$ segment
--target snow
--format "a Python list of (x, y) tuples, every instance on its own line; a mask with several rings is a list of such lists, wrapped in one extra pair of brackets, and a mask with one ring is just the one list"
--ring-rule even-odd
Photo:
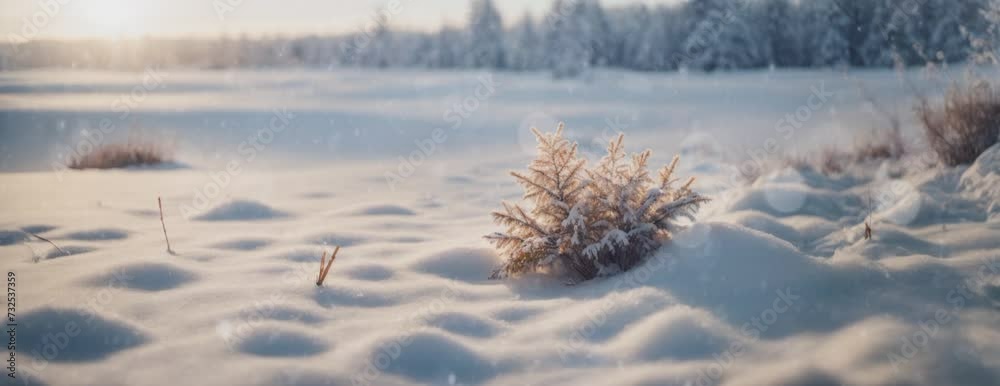
[(1000, 194), (1000, 145), (994, 145), (988, 149), (962, 174), (959, 182), (961, 187), (970, 196), (982, 200), (987, 200), (992, 203), (987, 209), (987, 216), (992, 220), (1000, 216)]
[(283, 217), (287, 216), (287, 214), (278, 210), (273, 209), (267, 205), (257, 202), (246, 200), (235, 200), (217, 206), (200, 215), (194, 217), (194, 219), (204, 221), (241, 221), (264, 220)]
[[(187, 384), (267, 385), (578, 384), (663, 385), (993, 385), (1000, 376), (1000, 225), (997, 221), (998, 146), (994, 146), (972, 166), (925, 169), (899, 177), (867, 164), (836, 178), (805, 170), (779, 169), (751, 184), (732, 183), (731, 172), (743, 160), (726, 150), (747, 138), (774, 135), (773, 121), (802, 104), (819, 78), (838, 93), (835, 115), (824, 110), (797, 130), (788, 151), (830, 141), (851, 142), (849, 128), (867, 117), (839, 75), (825, 72), (742, 73), (716, 77), (596, 73), (594, 83), (549, 80), (547, 75), (495, 74), (505, 89), (464, 119), (461, 127), (394, 186), (385, 180), (441, 120), (439, 102), (473, 90), (481, 73), (260, 73), (229, 75), (254, 84), (280, 84), (266, 93), (248, 94), (201, 73), (174, 74), (165, 90), (155, 91), (133, 114), (181, 138), (179, 160), (191, 167), (165, 170), (51, 171), (47, 156), (53, 148), (74, 142), (86, 120), (111, 114), (79, 89), (107, 97), (128, 83), (129, 76), (84, 73), (49, 80), (35, 72), (5, 74), (2, 83), (36, 91), (6, 108), (1, 182), (0, 255), (6, 269), (17, 274), (18, 384), (65, 385), (164, 385)], [(488, 215), (504, 199), (517, 199), (520, 191), (506, 170), (523, 168), (529, 158), (514, 132), (522, 118), (542, 109), (585, 139), (601, 139), (605, 117), (623, 116), (631, 149), (654, 148), (660, 165), (684, 148), (676, 176), (698, 176), (695, 189), (715, 199), (648, 262), (623, 274), (570, 286), (541, 273), (502, 281), (486, 280), (500, 259), (482, 236), (498, 230)], [(281, 103), (303, 119), (248, 161), (235, 148)], [(902, 89), (890, 72), (862, 72), (857, 75), (889, 95)], [(315, 285), (320, 253), (342, 246), (323, 288)], [(607, 87), (642, 78), (660, 97)], [(205, 88), (225, 93), (227, 106), (197, 107)], [(166, 227), (175, 255), (166, 252), (156, 199), (163, 197)], [(875, 197), (872, 240), (862, 239), (870, 194)], [(68, 130), (31, 130), (32, 125), (62, 120)], [(382, 111), (365, 104), (382, 97), (395, 105)], [(241, 171), (220, 177), (229, 160), (241, 162)], [(24, 233), (30, 231), (52, 240), (69, 254)], [(423, 94), (410, 91), (417, 83), (434, 85)], [(827, 127), (839, 127), (845, 138), (830, 138)], [(40, 97), (38, 87), (67, 86)], [(29, 107), (46, 97), (60, 102)], [(229, 131), (213, 125), (240, 122)], [(316, 95), (298, 94), (308, 83)], [(335, 102), (366, 99), (346, 107)], [(530, 94), (552, 99), (543, 105)]]

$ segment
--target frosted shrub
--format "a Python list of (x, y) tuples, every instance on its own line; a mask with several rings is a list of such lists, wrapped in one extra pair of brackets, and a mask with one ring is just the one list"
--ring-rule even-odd
[[(531, 211), (527, 211), (517, 204), (503, 203), (503, 210), (493, 212), (494, 221), (506, 227), (508, 231), (487, 236), (508, 260), (493, 274), (492, 278), (499, 278), (512, 274), (528, 272), (559, 262), (573, 266), (578, 263), (573, 257), (582, 255), (584, 238), (592, 235), (581, 212), (588, 209), (583, 196), (588, 182), (582, 177), (585, 160), (578, 157), (576, 144), (562, 138), (563, 128), (561, 124), (555, 133), (541, 133), (536, 129), (532, 129), (538, 141), (539, 156), (529, 166), (528, 173), (511, 172), (512, 176), (525, 188), (524, 199), (532, 205)], [(589, 269), (590, 264), (576, 268), (580, 270)]]
[(972, 163), (984, 151), (997, 142), (1000, 134), (1000, 92), (987, 82), (980, 82), (966, 88), (956, 87), (946, 96), (942, 106), (933, 106), (925, 99), (917, 108), (919, 119), (923, 125), (925, 134), (930, 145), (943, 163), (950, 166)]
[(607, 155), (593, 168), (585, 168), (586, 161), (577, 155), (577, 145), (562, 138), (563, 127), (561, 123), (555, 133), (542, 133), (533, 128), (538, 142), (539, 155), (529, 166), (527, 173), (512, 172), (513, 177), (525, 188), (524, 200), (531, 205), (529, 211), (520, 205), (504, 202), (502, 210), (493, 212), (494, 221), (507, 229), (485, 237), (495, 244), (506, 260), (490, 278), (502, 278), (523, 273), (544, 270), (564, 273), (576, 280), (587, 280), (626, 271), (641, 263), (658, 249), (675, 228), (674, 220), (683, 217), (692, 218), (699, 206), (709, 200), (690, 189), (694, 178), (679, 186), (673, 175), (678, 159), (663, 167), (654, 180), (647, 169), (651, 150), (629, 156), (623, 148), (623, 134), (609, 143)]

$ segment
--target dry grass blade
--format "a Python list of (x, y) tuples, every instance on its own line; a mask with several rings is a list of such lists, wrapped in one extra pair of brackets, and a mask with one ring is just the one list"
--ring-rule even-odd
[(323, 275), (324, 268), (326, 264), (326, 251), (323, 251), (321, 258), (321, 261), (317, 277), (317, 283), (316, 281), (317, 286), (321, 285), (324, 278)]
[(61, 248), (60, 247), (50, 240), (41, 236), (31, 232), (26, 232), (29, 234), (38, 239), (46, 242), (50, 244), (58, 250), (63, 254), (69, 256), (67, 255), (71, 255), (66, 251)]
[(167, 246), (167, 252), (173, 255), (175, 254), (171, 247), (165, 226), (164, 218), (163, 213), (162, 198), (158, 196), (158, 205), (159, 207), (161, 224), (165, 238)]
[(321, 260), (320, 270), (316, 285), (321, 287), (325, 280), (340, 249), (340, 246), (336, 246), (335, 251), (331, 255), (329, 262), (325, 260), (326, 253), (324, 250)]

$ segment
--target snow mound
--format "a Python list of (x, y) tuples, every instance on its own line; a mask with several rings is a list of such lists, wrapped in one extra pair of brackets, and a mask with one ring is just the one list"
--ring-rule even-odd
[(665, 359), (681, 360), (710, 359), (713, 355), (721, 353), (729, 348), (735, 334), (725, 325), (706, 312), (683, 306), (673, 306), (636, 324), (618, 336), (611, 345), (616, 353), (622, 353), (636, 360), (647, 361)]
[(853, 244), (846, 247), (838, 254), (852, 254), (865, 257), (871, 260), (875, 260), (900, 256), (907, 256), (916, 254), (943, 257), (946, 251), (944, 247), (935, 243), (915, 237), (889, 224), (882, 224), (879, 228), (877, 233), (873, 235), (872, 239), (865, 242), (858, 240)]
[(84, 246), (76, 246), (71, 245), (67, 246), (62, 246), (61, 250), (56, 248), (51, 248), (47, 254), (46, 252), (45, 259), (54, 259), (87, 253), (97, 250), (96, 248)]
[(751, 229), (770, 234), (776, 237), (791, 243), (797, 244), (802, 238), (798, 230), (781, 222), (773, 217), (758, 211), (752, 210), (750, 211), (738, 211), (721, 217), (717, 220), (735, 223)]
[(485, 338), (491, 337), (497, 334), (501, 330), (501, 326), (494, 321), (479, 317), (471, 314), (458, 312), (448, 312), (429, 316), (426, 320), (428, 326), (435, 327), (454, 334), (462, 336)]
[(21, 227), (24, 232), (28, 232), (32, 233), (39, 234), (45, 233), (58, 228), (58, 227), (50, 225), (42, 224), (34, 224), (25, 226)]
[(1000, 144), (995, 144), (982, 153), (977, 159), (962, 175), (960, 181), (960, 187), (970, 196), (985, 202), (987, 206), (987, 214), (991, 220), (1000, 217)]
[(39, 360), (47, 360), (53, 362), (83, 362), (100, 360), (118, 352), (142, 345), (148, 340), (139, 330), (125, 323), (105, 318), (82, 309), (48, 308), (41, 308), (18, 315), (17, 340), (20, 353), (32, 356)]
[(1000, 177), (1000, 144), (995, 144), (983, 152), (969, 168), (962, 174), (961, 181), (964, 186), (975, 185), (985, 179), (989, 178), (993, 183), (996, 178)]
[(382, 281), (390, 279), (394, 276), (394, 270), (385, 266), (373, 264), (364, 264), (362, 265), (356, 265), (348, 267), (342, 270), (344, 274), (353, 279), (371, 281)]
[[(676, 301), (664, 291), (650, 287), (645, 287), (617, 292), (604, 292), (603, 286), (610, 285), (602, 282), (597, 294), (604, 295), (578, 305), (563, 307), (565, 312), (549, 313), (539, 318), (536, 322), (548, 326), (540, 330), (552, 335), (563, 337), (578, 345), (589, 343), (603, 343), (630, 329), (643, 319), (675, 305)], [(617, 284), (617, 280), (611, 280)]]
[(352, 209), (346, 211), (347, 214), (357, 216), (413, 216), (417, 214), (415, 211), (403, 206), (391, 204), (375, 204)]
[(63, 236), (63, 238), (80, 241), (98, 241), (119, 240), (127, 238), (130, 234), (128, 232), (123, 230), (110, 228), (103, 228), (101, 229), (97, 229), (74, 232)]
[[(685, 281), (696, 280), (701, 273), (713, 275), (723, 275), (712, 279), (727, 279), (726, 286), (732, 288), (750, 288), (758, 286), (760, 279), (788, 279), (812, 274), (825, 268), (822, 261), (804, 254), (788, 242), (772, 235), (737, 225), (717, 222), (703, 223), (707, 230), (707, 239), (705, 243), (695, 248), (686, 248), (675, 243), (663, 249), (672, 259), (670, 267), (670, 273), (684, 273), (697, 274)], [(775, 271), (774, 267), (782, 267)], [(677, 237), (683, 237), (683, 232)]]
[(257, 238), (249, 238), (245, 239), (241, 239), (219, 243), (213, 245), (214, 248), (230, 250), (249, 251), (255, 250), (271, 244), (273, 242), (269, 239)]
[(320, 338), (311, 336), (301, 332), (285, 328), (270, 326), (270, 328), (257, 328), (242, 340), (238, 346), (238, 350), (246, 354), (267, 357), (306, 357), (320, 354), (328, 350), (328, 346)]
[(473, 282), (485, 280), (500, 261), (492, 249), (476, 248), (454, 248), (422, 257), (414, 263), (413, 268), (417, 271), (453, 279)]
[(110, 269), (108, 273), (100, 274), (85, 281), (90, 285), (97, 288), (108, 287), (117, 288), (121, 287), (148, 292), (155, 292), (173, 289), (196, 279), (196, 275), (186, 270), (168, 264), (152, 263), (137, 263)]
[(495, 310), (491, 314), (495, 319), (510, 323), (519, 322), (536, 317), (545, 313), (546, 309), (543, 305), (521, 302), (516, 302), (507, 304)]
[(328, 246), (333, 246), (335, 245), (343, 247), (348, 247), (361, 244), (367, 241), (366, 237), (355, 235), (336, 233), (327, 233), (313, 236), (308, 238), (308, 242)]
[(301, 263), (307, 263), (318, 264), (323, 252), (320, 248), (296, 248), (278, 253), (272, 256), (273, 259), (284, 260)]
[(18, 244), (30, 240), (30, 236), (26, 233), (21, 231), (0, 230), (0, 246), (4, 246)]
[(368, 352), (363, 356), (369, 363), (378, 365), (388, 363), (385, 367), (379, 366), (385, 372), (427, 384), (478, 384), (494, 376), (497, 370), (492, 362), (485, 356), (477, 352), (456, 339), (441, 333), (422, 331), (405, 337), (393, 336), (382, 338), (376, 343), (367, 346)]
[(684, 137), (680, 144), (680, 154), (685, 157), (693, 159), (707, 158), (712, 159), (718, 159), (722, 156), (723, 152), (722, 146), (710, 134), (702, 132), (692, 132)]
[(248, 320), (251, 318), (258, 318), (275, 321), (283, 321), (298, 322), (310, 325), (317, 324), (323, 322), (325, 318), (315, 313), (298, 307), (286, 306), (278, 306), (268, 307), (261, 309), (250, 309), (241, 311), (240, 316), (242, 320)]
[(327, 279), (327, 282), (324, 287), (317, 289), (313, 297), (316, 303), (326, 308), (343, 307), (350, 307), (373, 308), (391, 306), (397, 304), (397, 300), (376, 291), (339, 284), (331, 283), (330, 280), (336, 280), (332, 271)]
[(204, 221), (248, 221), (276, 219), (290, 217), (289, 214), (272, 208), (264, 204), (253, 201), (245, 200), (235, 200), (220, 205), (213, 208), (204, 213), (194, 217), (195, 220)]
[(795, 215), (810, 215), (832, 220), (838, 219), (852, 208), (860, 207), (861, 200), (853, 195), (815, 189), (802, 183), (789, 183), (785, 182), (775, 183), (757, 183), (754, 187), (737, 192), (735, 197), (730, 201), (726, 209), (730, 212), (742, 210), (754, 210), (778, 217), (783, 217)]

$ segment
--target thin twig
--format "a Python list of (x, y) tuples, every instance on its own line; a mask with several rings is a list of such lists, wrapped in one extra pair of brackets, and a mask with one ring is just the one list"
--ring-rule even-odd
[(320, 272), (316, 284), (318, 286), (322, 286), (323, 282), (324, 282), (340, 248), (340, 246), (336, 246), (335, 251), (332, 253), (329, 261), (325, 261), (326, 252), (324, 251), (321, 261)]
[(32, 232), (30, 232), (24, 231), (27, 233), (37, 238), (50, 244), (58, 250), (65, 255), (69, 255), (69, 253), (61, 248), (53, 242), (50, 240)]
[(332, 252), (331, 258), (327, 264), (326, 268), (325, 268), (322, 276), (322, 280), (325, 280), (332, 265), (339, 251), (340, 247), (338, 245), (333, 253)]
[(869, 184), (868, 191), (868, 214), (867, 219), (865, 222), (865, 230), (864, 239), (869, 241), (872, 237), (872, 229), (870, 225), (872, 221), (872, 199), (871, 188)]
[(323, 271), (326, 264), (326, 260), (325, 259), (326, 255), (326, 251), (323, 251), (321, 258), (321, 263), (319, 267), (319, 269), (317, 277), (317, 286), (321, 285), (322, 284), (323, 276)]
[(169, 238), (167, 235), (167, 233), (164, 220), (162, 204), (162, 198), (158, 196), (158, 203), (159, 207), (161, 224), (165, 238), (167, 246), (167, 252), (173, 255), (175, 254), (170, 245)]

